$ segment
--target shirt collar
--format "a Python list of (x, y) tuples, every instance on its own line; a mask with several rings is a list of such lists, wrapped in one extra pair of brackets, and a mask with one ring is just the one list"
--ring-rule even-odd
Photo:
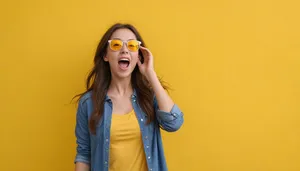
[[(135, 89), (133, 89), (133, 94), (131, 96), (132, 99), (136, 99), (137, 95), (137, 93)], [(107, 94), (106, 92), (105, 101), (111, 101), (111, 100)]]

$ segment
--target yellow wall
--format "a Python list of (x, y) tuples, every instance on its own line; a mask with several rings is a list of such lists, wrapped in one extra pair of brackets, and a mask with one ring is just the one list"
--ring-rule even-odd
[(69, 104), (71, 97), (84, 89), (84, 80), (88, 71), (92, 65), (92, 59), (97, 44), (102, 34), (112, 24), (117, 21), (133, 23), (139, 29), (155, 58), (155, 69), (172, 87), (171, 95), (185, 113), (185, 124), (178, 133), (163, 133), (166, 156), (170, 171), (300, 171), (300, 40), (299, 13), (300, 3), (296, 0), (259, 0), (253, 1), (231, 0), (209, 0), (162, 1), (158, 0), (144, 1), (112, 1), (90, 0), (86, 1), (62, 0), (43, 1), (33, 0), (23, 1), (19, 0), (11, 1), (1, 1), (0, 54), (1, 59), (0, 66), (1, 115), (0, 124), (0, 171), (62, 171), (73, 170), (73, 161), (75, 153), (75, 138), (74, 134), (75, 106)]

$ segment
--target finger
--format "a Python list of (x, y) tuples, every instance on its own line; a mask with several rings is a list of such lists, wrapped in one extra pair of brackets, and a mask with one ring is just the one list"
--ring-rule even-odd
[(143, 56), (147, 56), (147, 55), (148, 51), (147, 53), (146, 48), (142, 47), (140, 47), (140, 49), (142, 53)]
[(145, 49), (142, 49), (142, 53), (144, 58), (144, 61), (148, 61), (146, 62), (153, 60), (153, 58), (152, 54), (149, 49), (142, 47)]
[(146, 53), (144, 54), (152, 55), (152, 54), (149, 49), (142, 46), (140, 46), (141, 51), (144, 52)]

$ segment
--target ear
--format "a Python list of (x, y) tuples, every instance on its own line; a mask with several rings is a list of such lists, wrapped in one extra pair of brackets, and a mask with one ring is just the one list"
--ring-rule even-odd
[(108, 58), (109, 57), (105, 56), (103, 57), (104, 61), (108, 62)]

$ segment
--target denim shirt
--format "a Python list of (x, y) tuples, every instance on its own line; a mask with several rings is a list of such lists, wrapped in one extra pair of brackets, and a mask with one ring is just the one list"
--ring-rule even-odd
[[(112, 113), (113, 106), (111, 100), (107, 95), (104, 104), (104, 113), (96, 127), (96, 136), (89, 131), (88, 123), (93, 111), (93, 105), (90, 91), (83, 95), (79, 102), (76, 117), (76, 124), (75, 131), (77, 147), (77, 153), (74, 162), (82, 162), (90, 164), (90, 171), (109, 171), (109, 166), (110, 132)], [(161, 128), (166, 131), (173, 132), (179, 129), (183, 123), (183, 114), (175, 103), (170, 112), (166, 112), (159, 110), (156, 98), (154, 96), (153, 104), (155, 111), (156, 119), (149, 124), (146, 124), (147, 120), (147, 115), (142, 110), (137, 102), (137, 97), (135, 89), (131, 99), (133, 108), (136, 114), (142, 136), (143, 145), (148, 168), (149, 171), (168, 171), (167, 167), (163, 147), (160, 129)]]

